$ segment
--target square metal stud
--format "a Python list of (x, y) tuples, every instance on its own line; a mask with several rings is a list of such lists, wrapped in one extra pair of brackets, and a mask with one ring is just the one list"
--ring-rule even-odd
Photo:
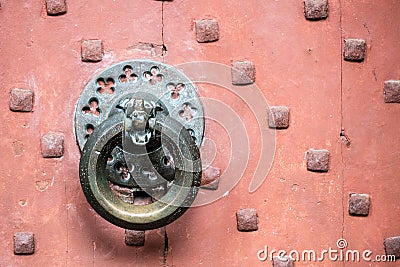
[(317, 20), (324, 19), (328, 17), (328, 0), (305, 0), (304, 3), (304, 14), (307, 20)]
[(237, 61), (232, 63), (232, 67), (231, 71), (232, 77), (232, 84), (235, 85), (246, 85), (251, 84), (255, 82), (255, 67), (252, 61)]
[(33, 254), (35, 251), (35, 243), (34, 234), (31, 232), (18, 232), (14, 234), (14, 254), (19, 255), (26, 255)]
[(366, 216), (369, 214), (370, 204), (370, 196), (367, 194), (361, 194), (351, 193), (349, 196), (349, 213), (350, 215), (361, 216)]
[(212, 42), (217, 41), (219, 38), (219, 27), (218, 22), (214, 19), (202, 19), (204, 20), (199, 20), (195, 22), (196, 36), (197, 40), (199, 43)]
[(389, 80), (384, 82), (384, 101), (387, 103), (400, 103), (400, 80)]
[(254, 209), (250, 208), (246, 208), (244, 209), (238, 210), (236, 213), (237, 223), (237, 227), (238, 231), (246, 231), (244, 232), (253, 231), (257, 231), (258, 229), (258, 218), (257, 211)]
[(33, 91), (32, 91), (28, 89), (22, 89), (16, 88), (11, 90), (9, 107), (11, 111), (15, 111), (28, 112), (32, 111), (33, 107), (33, 103), (34, 97)]
[(289, 127), (289, 115), (290, 111), (288, 107), (284, 106), (273, 106), (269, 108), (268, 117), (269, 128), (285, 129)]
[(222, 171), (218, 168), (210, 166), (211, 167), (206, 168), (202, 173), (201, 188), (204, 189), (213, 190), (217, 190), (219, 185), (219, 180), (221, 172)]
[(44, 135), (43, 135), (41, 139), (41, 148), (42, 156), (45, 158), (55, 158), (62, 157), (64, 152), (64, 135), (61, 133), (49, 133)]
[(384, 244), (386, 255), (394, 255), (398, 260), (400, 257), (400, 236), (396, 236), (394, 237), (389, 237), (384, 239)]
[(345, 42), (344, 49), (344, 59), (348, 61), (351, 61), (360, 62), (364, 60), (366, 52), (366, 44), (365, 40), (361, 39), (345, 39), (344, 42)]
[(66, 0), (46, 0), (46, 4), (47, 14), (51, 16), (61, 15), (66, 13), (67, 11), (67, 7)]
[(329, 151), (325, 149), (317, 150), (313, 149), (309, 149), (306, 154), (307, 168), (310, 171), (323, 172), (327, 172), (329, 169)]
[(218, 190), (219, 186), (220, 178), (218, 178), (213, 181), (207, 184), (203, 185), (200, 186), (201, 189), (212, 190)]
[(294, 267), (294, 262), (292, 258), (288, 256), (281, 257), (277, 256), (276, 256), (271, 260), (273, 261), (272, 266), (275, 267)]
[(82, 61), (87, 62), (98, 62), (102, 60), (103, 58), (103, 45), (101, 40), (97, 39), (92, 39), (88, 40), (83, 40), (81, 44), (81, 55)]
[(126, 228), (125, 233), (125, 244), (129, 246), (144, 246), (145, 242), (145, 231), (127, 230)]

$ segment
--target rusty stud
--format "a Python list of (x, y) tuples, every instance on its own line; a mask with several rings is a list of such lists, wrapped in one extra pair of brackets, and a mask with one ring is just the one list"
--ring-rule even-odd
[(400, 257), (400, 236), (396, 236), (394, 237), (389, 237), (384, 239), (384, 244), (386, 255), (394, 255), (398, 260)]
[(272, 266), (275, 267), (294, 267), (294, 262), (292, 258), (288, 256), (278, 257), (280, 256), (276, 256), (272, 258), (273, 263)]
[(269, 128), (284, 129), (288, 128), (289, 126), (289, 115), (290, 111), (288, 107), (284, 106), (272, 106), (269, 111), (268, 114), (268, 118)]
[(344, 59), (348, 61), (362, 62), (364, 60), (366, 52), (366, 44), (365, 40), (361, 39), (345, 39), (344, 42), (345, 42), (344, 49)]
[(251, 84), (255, 82), (255, 67), (252, 61), (237, 61), (232, 63), (232, 67), (231, 71), (232, 77), (232, 84), (235, 85), (246, 85)]
[(35, 245), (34, 234), (31, 232), (18, 232), (14, 234), (14, 254), (19, 255), (29, 255), (34, 253), (35, 249)]
[(221, 172), (221, 170), (220, 169), (215, 167), (209, 166), (209, 167), (204, 170), (203, 170), (202, 174), (201, 187), (203, 189), (213, 190), (217, 190), (219, 185), (219, 180)]
[(34, 96), (33, 91), (32, 91), (28, 89), (20, 89), (16, 88), (11, 90), (9, 107), (11, 111), (17, 111), (28, 112), (32, 111), (33, 107), (33, 102)]
[(367, 194), (361, 194), (351, 193), (349, 196), (349, 213), (350, 215), (359, 216), (366, 216), (369, 214), (370, 204), (370, 196)]
[(384, 82), (384, 99), (385, 103), (400, 103), (400, 80), (389, 80)]
[(309, 149), (306, 154), (307, 168), (310, 171), (323, 172), (327, 172), (329, 169), (329, 151), (325, 149), (317, 150), (313, 149)]
[(43, 135), (41, 139), (41, 148), (42, 156), (45, 158), (55, 158), (62, 157), (64, 152), (64, 135), (61, 133), (49, 133), (44, 135)]
[(67, 9), (66, 0), (46, 0), (46, 4), (47, 14), (51, 16), (61, 15), (66, 13), (67, 11)]
[(257, 212), (255, 209), (251, 208), (246, 208), (244, 209), (238, 210), (236, 213), (237, 223), (237, 227), (238, 231), (243, 231), (247, 232), (250, 231), (257, 231), (258, 229), (258, 217)]
[(220, 180), (219, 177), (217, 178), (213, 181), (207, 184), (200, 186), (201, 189), (212, 190), (218, 190), (219, 186), (219, 184)]
[(327, 18), (328, 14), (328, 0), (305, 0), (304, 3), (304, 14), (307, 20), (318, 20)]
[(103, 45), (101, 40), (97, 39), (92, 39), (88, 40), (82, 40), (81, 47), (81, 55), (82, 61), (87, 62), (98, 62), (102, 60), (103, 58)]
[(126, 229), (125, 232), (125, 244), (129, 246), (144, 246), (145, 240), (145, 231), (141, 231), (131, 230)]
[(199, 43), (212, 42), (217, 41), (219, 38), (219, 27), (218, 22), (214, 19), (202, 19), (204, 20), (199, 20), (195, 22), (196, 36), (197, 40)]

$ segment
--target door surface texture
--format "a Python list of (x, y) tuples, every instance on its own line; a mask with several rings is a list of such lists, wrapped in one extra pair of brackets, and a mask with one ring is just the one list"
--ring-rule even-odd
[[(292, 266), (399, 266), (400, 249), (400, 0), (140, 0), (131, 1), (121, 0), (0, 0), (0, 134), (0, 267), (21, 266)], [(190, 133), (199, 147), (202, 164), (202, 181), (195, 202), (181, 217), (164, 227), (143, 232), (126, 230), (104, 220), (89, 204), (81, 187), (79, 171), (80, 146), (97, 128), (90, 125), (75, 128), (76, 111), (95, 119), (104, 116), (102, 106), (126, 79), (122, 75), (98, 84), (98, 109), (89, 102), (82, 110), (79, 100), (84, 88), (110, 66), (130, 60), (152, 61), (169, 66), (194, 84), (202, 109), (186, 102), (178, 107), (176, 120), (182, 124), (192, 123), (202, 130), (204, 117), (204, 137)], [(134, 78), (147, 80), (156, 88), (171, 90), (172, 105), (187, 95), (188, 85), (157, 74), (140, 72)]]

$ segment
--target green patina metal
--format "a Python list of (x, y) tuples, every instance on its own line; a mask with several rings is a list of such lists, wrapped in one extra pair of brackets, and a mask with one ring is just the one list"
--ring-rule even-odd
[[(115, 68), (125, 70), (127, 65), (131, 69), (118, 77), (120, 83), (128, 83), (127, 76), (132, 77), (131, 87), (123, 87), (127, 90), (116, 97), (111, 95), (118, 90), (118, 87), (99, 88), (93, 92), (91, 85), (86, 87), (76, 107), (75, 125), (78, 143), (83, 151), (80, 163), (80, 181), (87, 200), (97, 213), (110, 222), (125, 229), (142, 230), (154, 229), (167, 225), (182, 215), (193, 202), (200, 186), (202, 165), (198, 146), (203, 138), (204, 124), (202, 107), (191, 82), (185, 79), (185, 94), (178, 95), (179, 91), (163, 92), (163, 86), (153, 87), (158, 83), (171, 84), (171, 81), (166, 80), (168, 76), (186, 78), (172, 69), (154, 62), (131, 61), (113, 65), (111, 73), (116, 73)], [(145, 205), (135, 205), (133, 201), (128, 201), (115, 192), (115, 187), (132, 195), (133, 200), (138, 194), (152, 198), (152, 203)], [(141, 69), (151, 69), (142, 74), (143, 87), (133, 87), (139, 79), (137, 74), (130, 76), (134, 72), (138, 73), (138, 68), (135, 69), (135, 62), (139, 64)], [(188, 106), (195, 107), (197, 124), (187, 119), (188, 110), (181, 110)], [(95, 98), (92, 94), (100, 94), (102, 90), (109, 90), (111, 96), (105, 105), (106, 98), (101, 99), (102, 105), (98, 104), (100, 97)], [(82, 124), (92, 126), (90, 133), (86, 127), (86, 135), (81, 134)], [(94, 78), (97, 83), (103, 85), (104, 79)], [(106, 77), (107, 70), (97, 75)], [(81, 107), (82, 103), (90, 105), (86, 109)], [(97, 103), (91, 104), (94, 99)], [(165, 86), (168, 90), (172, 87)], [(183, 111), (186, 116), (181, 116)]]

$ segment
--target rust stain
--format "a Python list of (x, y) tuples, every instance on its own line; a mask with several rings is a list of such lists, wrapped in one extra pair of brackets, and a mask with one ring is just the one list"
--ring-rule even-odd
[(54, 181), (54, 177), (53, 180), (49, 179), (41, 180), (35, 182), (36, 186), (36, 189), (42, 192), (47, 190), (50, 187), (48, 186), (53, 186)]
[(14, 141), (12, 144), (12, 146), (13, 152), (15, 156), (21, 156), (24, 151), (24, 144), (20, 141)]

